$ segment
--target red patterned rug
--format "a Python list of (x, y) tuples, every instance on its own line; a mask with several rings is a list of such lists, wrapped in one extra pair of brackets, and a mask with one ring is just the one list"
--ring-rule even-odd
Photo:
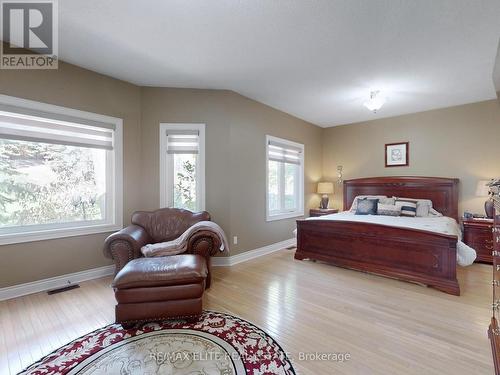
[(21, 374), (138, 374), (165, 374), (186, 375), (190, 374), (219, 375), (270, 375), (274, 374), (287, 375), (295, 374), (292, 364), (279, 344), (266, 333), (251, 323), (231, 315), (215, 312), (205, 311), (198, 322), (174, 321), (166, 321), (158, 323), (149, 323), (136, 328), (125, 330), (120, 325), (112, 324), (81, 337), (48, 355), (22, 372)]

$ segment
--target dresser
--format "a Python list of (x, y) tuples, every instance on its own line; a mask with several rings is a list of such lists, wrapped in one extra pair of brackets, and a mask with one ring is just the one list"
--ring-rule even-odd
[(493, 249), (493, 234), (492, 230), (494, 224), (493, 220), (483, 219), (463, 219), (462, 223), (463, 225), (463, 234), (464, 242), (471, 247), (476, 250), (477, 255), (476, 262), (481, 262), (492, 263), (493, 261), (492, 253)]
[(492, 230), (493, 236), (493, 249), (492, 253), (493, 269), (492, 292), (492, 314), (491, 323), (489, 327), (488, 334), (491, 342), (492, 352), (496, 375), (500, 375), (500, 330), (498, 324), (498, 320), (500, 316), (500, 196), (497, 192), (493, 197), (495, 210), (494, 217), (494, 221)]

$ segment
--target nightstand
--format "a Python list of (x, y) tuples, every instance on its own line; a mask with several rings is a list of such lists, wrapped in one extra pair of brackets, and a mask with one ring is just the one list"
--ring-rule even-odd
[(493, 259), (492, 257), (493, 245), (493, 235), (492, 231), (493, 225), (493, 220), (485, 219), (462, 219), (464, 234), (464, 242), (475, 250), (477, 254), (476, 262), (483, 262), (492, 263)]
[(337, 213), (340, 211), (337, 209), (330, 208), (326, 209), (322, 209), (316, 208), (318, 209), (310, 209), (310, 213), (309, 211), (310, 217), (316, 217), (331, 214)]

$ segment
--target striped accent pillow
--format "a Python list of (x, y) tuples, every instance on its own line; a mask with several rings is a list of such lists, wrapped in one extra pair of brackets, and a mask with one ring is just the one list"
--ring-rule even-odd
[(427, 217), (432, 216), (429, 211), (432, 209), (433, 205), (432, 201), (427, 199), (421, 199), (406, 197), (396, 198), (397, 199), (405, 201), (414, 202), (417, 204), (416, 217)]
[(416, 217), (417, 209), (417, 201), (413, 200), (399, 198), (397, 199), (396, 200), (395, 205), (401, 207), (401, 216), (414, 217)]

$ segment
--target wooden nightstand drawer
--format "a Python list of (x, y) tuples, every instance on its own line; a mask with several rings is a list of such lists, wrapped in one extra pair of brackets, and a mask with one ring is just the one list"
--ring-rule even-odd
[(492, 230), (494, 222), (486, 220), (463, 220), (464, 236), (464, 242), (475, 250), (477, 254), (476, 262), (485, 262), (492, 263), (493, 259), (492, 254), (494, 247), (494, 238)]
[(475, 249), (477, 254), (477, 259), (475, 260), (479, 261), (492, 262), (493, 241), (487, 241), (483, 239), (479, 239), (472, 242), (471, 247)]
[(337, 213), (340, 211), (337, 209), (310, 209), (310, 213), (309, 213), (311, 217), (316, 217), (331, 214)]

